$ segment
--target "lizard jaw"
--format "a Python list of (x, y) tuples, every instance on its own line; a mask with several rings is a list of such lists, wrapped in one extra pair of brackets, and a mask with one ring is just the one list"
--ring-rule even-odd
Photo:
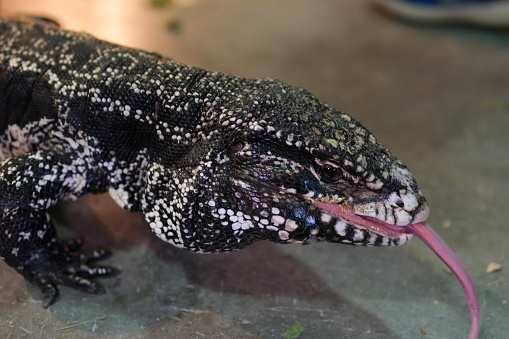
[(408, 241), (412, 238), (414, 233), (411, 230), (404, 226), (399, 226), (387, 223), (377, 218), (359, 215), (350, 207), (333, 203), (326, 203), (319, 201), (315, 201), (314, 204), (321, 209), (333, 214), (351, 223), (356, 227), (366, 229), (385, 237), (395, 238), (399, 238), (403, 235), (408, 236)]

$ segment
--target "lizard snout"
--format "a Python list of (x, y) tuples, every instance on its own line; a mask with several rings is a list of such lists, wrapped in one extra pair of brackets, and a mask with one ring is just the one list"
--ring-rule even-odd
[(419, 192), (414, 192), (405, 190), (401, 190), (396, 192), (391, 193), (388, 197), (381, 201), (373, 203), (358, 204), (353, 207), (356, 214), (363, 216), (371, 217), (396, 226), (405, 226), (425, 221), (429, 214), (429, 206), (425, 199)]

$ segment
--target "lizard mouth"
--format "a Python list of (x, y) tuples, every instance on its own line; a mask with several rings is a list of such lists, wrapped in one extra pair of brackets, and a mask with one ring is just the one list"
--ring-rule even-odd
[(377, 218), (356, 214), (352, 208), (347, 206), (331, 203), (326, 203), (318, 201), (314, 201), (315, 205), (321, 209), (329, 212), (355, 225), (355, 227), (363, 228), (383, 236), (387, 236), (391, 238), (396, 238), (400, 237), (404, 234), (408, 236), (410, 240), (414, 233), (406, 226), (398, 226), (387, 223)]

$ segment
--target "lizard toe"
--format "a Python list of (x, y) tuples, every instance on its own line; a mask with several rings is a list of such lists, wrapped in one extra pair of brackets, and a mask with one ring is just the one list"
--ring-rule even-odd
[(90, 267), (86, 265), (82, 264), (71, 268), (70, 270), (72, 273), (85, 278), (92, 278), (111, 277), (116, 275), (120, 273), (119, 270), (112, 267), (106, 266), (98, 266)]
[(41, 275), (39, 275), (34, 278), (34, 282), (40, 289), (43, 295), (43, 300), (42, 304), (44, 308), (47, 308), (53, 304), (56, 300), (59, 294), (57, 286), (52, 280), (46, 278)]
[(87, 250), (78, 252), (79, 256), (79, 257), (78, 261), (84, 263), (89, 263), (106, 259), (111, 256), (111, 252), (107, 250), (101, 249), (90, 249), (92, 250)]
[(89, 279), (77, 274), (65, 274), (59, 273), (56, 278), (60, 284), (68, 286), (78, 290), (93, 294), (103, 294), (107, 292), (104, 287), (97, 282), (91, 279)]

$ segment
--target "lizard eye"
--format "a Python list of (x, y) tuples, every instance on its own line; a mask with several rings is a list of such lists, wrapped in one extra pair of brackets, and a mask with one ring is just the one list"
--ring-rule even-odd
[(319, 170), (318, 171), (321, 177), (324, 181), (330, 182), (334, 182), (339, 180), (343, 177), (343, 173), (341, 169), (329, 163), (326, 163), (319, 166)]

